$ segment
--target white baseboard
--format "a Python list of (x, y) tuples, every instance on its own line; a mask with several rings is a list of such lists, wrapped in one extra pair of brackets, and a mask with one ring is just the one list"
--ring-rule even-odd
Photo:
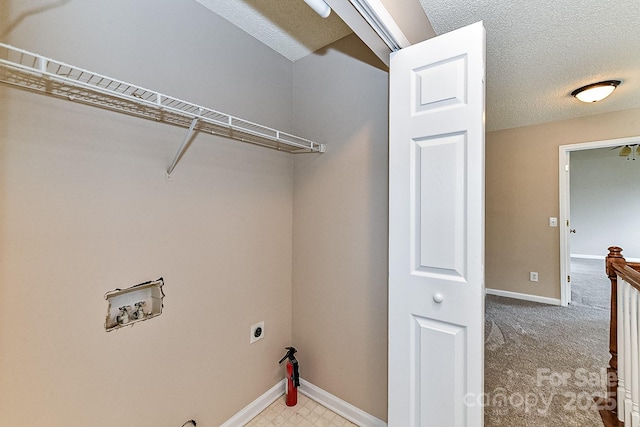
[[(586, 259), (596, 259), (603, 260), (607, 257), (605, 256), (598, 255), (576, 254), (570, 254), (571, 258)], [(626, 257), (625, 255), (625, 260), (628, 262), (640, 262), (640, 258), (636, 258)]]
[(573, 254), (574, 253), (570, 254), (571, 259), (572, 258), (587, 259), (595, 259), (604, 260), (606, 256), (604, 255), (598, 255), (578, 254)]
[[(385, 422), (363, 411), (343, 400), (301, 378), (298, 391), (346, 419), (362, 427), (388, 427)], [(285, 393), (285, 380), (283, 379), (265, 393), (252, 402), (220, 426), (221, 427), (241, 427), (245, 425), (259, 414), (277, 399)]]
[(219, 427), (240, 427), (245, 426), (248, 422), (254, 418), (270, 405), (277, 399), (285, 393), (285, 380), (283, 379), (266, 392), (236, 414)]
[(343, 400), (301, 378), (299, 392), (305, 395), (334, 412), (339, 415), (357, 425), (363, 427), (387, 427), (387, 423), (365, 412)]
[(516, 299), (529, 301), (547, 304), (561, 306), (561, 300), (559, 299), (552, 298), (534, 295), (514, 292), (494, 289), (485, 288), (485, 293), (487, 294)]

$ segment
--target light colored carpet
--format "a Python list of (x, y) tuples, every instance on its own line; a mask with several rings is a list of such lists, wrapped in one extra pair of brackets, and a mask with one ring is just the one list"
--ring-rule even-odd
[(511, 427), (530, 426), (603, 426), (592, 397), (603, 396), (606, 389), (606, 368), (608, 364), (609, 283), (604, 271), (604, 261), (595, 260), (572, 260), (573, 304), (568, 307), (560, 307), (493, 296), (486, 296), (485, 347), (485, 426), (507, 426)]
[(573, 304), (598, 308), (608, 310), (610, 306), (610, 282), (605, 273), (605, 261), (603, 260), (572, 258), (571, 261), (572, 299), (571, 303)]

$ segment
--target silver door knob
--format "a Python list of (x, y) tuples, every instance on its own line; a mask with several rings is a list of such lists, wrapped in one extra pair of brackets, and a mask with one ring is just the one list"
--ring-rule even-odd
[(444, 298), (442, 294), (441, 293), (437, 293), (433, 295), (433, 298), (434, 302), (439, 303), (437, 304), (442, 303), (442, 302)]

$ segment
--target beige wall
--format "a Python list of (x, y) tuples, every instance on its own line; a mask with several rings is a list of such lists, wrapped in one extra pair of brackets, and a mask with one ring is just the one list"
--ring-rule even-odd
[(388, 74), (366, 62), (379, 63), (371, 56), (355, 59), (344, 53), (357, 56), (364, 48), (355, 36), (349, 36), (334, 44), (332, 48), (296, 62), (294, 66), (294, 121), (296, 128), (328, 143), (328, 151), (321, 156), (298, 156), (295, 162), (294, 188), (293, 329), (293, 342), (300, 351), (301, 375), (318, 386), (381, 419), (387, 419), (387, 317), (388, 145), (387, 108)]
[[(0, 85), (0, 426), (179, 426), (192, 417), (202, 426), (219, 425), (283, 378), (277, 362), (291, 338), (291, 293), (293, 156), (208, 135), (198, 135), (168, 181), (163, 174), (187, 131)], [(291, 131), (292, 63), (191, 1), (78, 0), (32, 15), (24, 13), (45, 2), (16, 0), (3, 3), (1, 23), (17, 23), (2, 41), (271, 126)], [(105, 333), (106, 292), (160, 277), (166, 279), (163, 315), (115, 332)], [(266, 339), (249, 346), (249, 325), (261, 320), (266, 322)]]
[[(559, 217), (558, 146), (568, 144), (611, 139), (640, 135), (640, 108), (499, 131), (489, 132), (486, 137), (486, 287), (560, 299), (559, 229), (548, 227), (548, 217)], [(529, 271), (539, 271), (539, 282), (529, 282)]]

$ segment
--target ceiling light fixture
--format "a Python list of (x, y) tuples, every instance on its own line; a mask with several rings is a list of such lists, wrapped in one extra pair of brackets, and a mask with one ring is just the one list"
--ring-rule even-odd
[(626, 157), (627, 160), (636, 160), (636, 154), (640, 159), (640, 144), (635, 144), (631, 145), (628, 145), (616, 147), (612, 148), (615, 149), (620, 148), (619, 155), (621, 157)]
[(587, 85), (577, 89), (570, 94), (582, 102), (589, 103), (600, 101), (610, 95), (621, 82), (620, 80), (607, 80), (609, 81), (604, 81)]
[(305, 3), (310, 7), (319, 15), (323, 18), (327, 18), (331, 12), (331, 8), (325, 1), (321, 0), (304, 0)]
[(628, 157), (632, 152), (631, 146), (627, 145), (623, 147), (622, 148), (619, 153), (619, 156), (622, 157)]

